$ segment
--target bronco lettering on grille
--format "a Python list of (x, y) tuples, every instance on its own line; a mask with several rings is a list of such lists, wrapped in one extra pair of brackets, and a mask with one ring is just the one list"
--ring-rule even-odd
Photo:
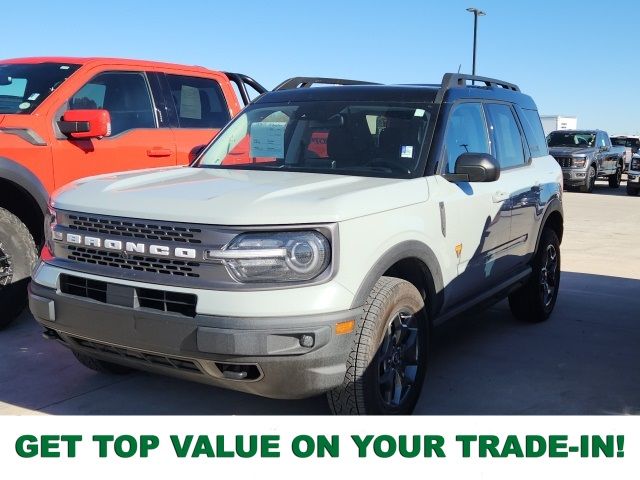
[(152, 255), (163, 256), (168, 256), (172, 255), (179, 258), (192, 259), (196, 259), (196, 250), (192, 248), (177, 247), (173, 248), (167, 246), (148, 244), (140, 242), (123, 241), (111, 239), (103, 239), (99, 237), (84, 236), (78, 234), (66, 233), (66, 242), (70, 244), (81, 245), (115, 251), (123, 251), (129, 253), (138, 253), (142, 254), (147, 252)]

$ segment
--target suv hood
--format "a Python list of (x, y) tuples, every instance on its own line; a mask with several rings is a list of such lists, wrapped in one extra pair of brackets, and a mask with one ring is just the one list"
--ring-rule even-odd
[(260, 225), (335, 222), (427, 201), (428, 191), (425, 177), (407, 180), (279, 171), (230, 170), (180, 167), (167, 169), (157, 169), (86, 178), (70, 184), (54, 194), (52, 202), (55, 209), (122, 217), (192, 223), (205, 223), (221, 225)]
[(555, 156), (586, 155), (591, 154), (595, 152), (595, 147), (549, 147), (549, 151), (550, 155)]

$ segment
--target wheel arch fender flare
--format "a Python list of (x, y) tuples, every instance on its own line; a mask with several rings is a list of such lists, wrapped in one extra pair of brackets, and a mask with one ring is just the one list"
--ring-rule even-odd
[[(559, 198), (555, 197), (551, 199), (543, 215), (542, 219), (540, 223), (540, 228), (538, 229), (536, 241), (535, 248), (534, 252), (537, 252), (542, 233), (551, 215), (555, 212), (559, 213), (562, 219), (564, 219), (563, 209), (562, 204)], [(559, 240), (562, 241), (562, 236), (560, 236)]]
[(9, 181), (20, 187), (28, 193), (33, 198), (40, 208), (43, 214), (47, 211), (47, 207), (49, 195), (46, 189), (38, 177), (25, 167), (14, 161), (8, 158), (0, 156), (0, 179), (4, 179)]
[(436, 255), (430, 247), (420, 241), (412, 240), (407, 240), (399, 243), (385, 251), (373, 265), (368, 272), (361, 283), (354, 297), (351, 307), (356, 308), (362, 306), (379, 278), (388, 270), (399, 261), (407, 259), (417, 259), (421, 261), (430, 272), (432, 285), (434, 291), (430, 293), (434, 296), (431, 300), (435, 303), (431, 307), (431, 311), (436, 312), (443, 305), (444, 286), (441, 268)]

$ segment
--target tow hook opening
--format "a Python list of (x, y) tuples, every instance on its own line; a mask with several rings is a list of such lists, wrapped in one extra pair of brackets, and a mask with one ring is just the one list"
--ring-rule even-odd
[(220, 370), (224, 378), (232, 380), (248, 381), (257, 379), (261, 376), (259, 368), (255, 365), (245, 364), (232, 364), (215, 362), (216, 367)]
[(46, 328), (42, 333), (42, 337), (47, 340), (60, 340), (60, 338), (57, 332), (51, 329)]

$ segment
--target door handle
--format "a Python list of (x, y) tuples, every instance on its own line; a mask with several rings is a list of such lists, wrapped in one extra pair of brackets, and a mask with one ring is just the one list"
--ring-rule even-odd
[(165, 148), (153, 148), (147, 150), (147, 155), (150, 157), (164, 157), (171, 156), (173, 152), (172, 151), (171, 149)]
[(499, 191), (495, 191), (492, 197), (494, 203), (499, 203), (507, 200), (510, 196), (509, 192)]

